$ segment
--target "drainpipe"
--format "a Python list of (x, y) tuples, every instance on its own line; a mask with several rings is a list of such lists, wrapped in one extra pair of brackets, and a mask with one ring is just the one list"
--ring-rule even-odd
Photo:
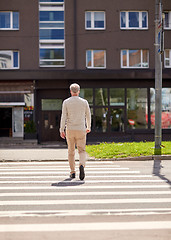
[(77, 67), (77, 0), (74, 0), (74, 68), (76, 71)]

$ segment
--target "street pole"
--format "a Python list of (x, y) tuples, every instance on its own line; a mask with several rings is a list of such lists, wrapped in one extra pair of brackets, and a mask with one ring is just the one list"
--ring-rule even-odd
[[(163, 50), (160, 48), (162, 48), (162, 44), (159, 43), (159, 30), (160, 32), (160, 37), (162, 37), (162, 35), (159, 25), (160, 27), (162, 17), (160, 18), (159, 10), (162, 5), (162, 0), (155, 0), (155, 148), (154, 155), (161, 155), (161, 151), (162, 131), (161, 121), (162, 109), (162, 67), (161, 54)], [(162, 12), (161, 10), (161, 14), (162, 16)]]

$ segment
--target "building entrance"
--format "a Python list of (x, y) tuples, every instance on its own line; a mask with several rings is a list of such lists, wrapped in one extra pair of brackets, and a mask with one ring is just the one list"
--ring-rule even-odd
[(50, 89), (47, 91), (40, 89), (42, 90), (37, 90), (36, 94), (37, 104), (36, 118), (38, 134), (38, 140), (40, 143), (50, 141), (50, 142), (61, 141), (62, 139), (59, 132), (61, 115), (62, 111), (62, 104), (63, 100), (67, 98), (69, 96), (69, 92), (68, 89)]
[(12, 108), (0, 108), (0, 137), (12, 137)]
[(43, 141), (57, 141), (61, 140), (60, 138), (59, 129), (60, 125), (61, 111), (43, 111), (42, 114), (42, 137)]

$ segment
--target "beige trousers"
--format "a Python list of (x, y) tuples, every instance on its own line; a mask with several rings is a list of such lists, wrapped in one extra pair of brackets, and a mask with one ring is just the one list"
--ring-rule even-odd
[(86, 144), (86, 131), (76, 130), (67, 130), (66, 133), (66, 137), (68, 148), (68, 159), (71, 171), (71, 175), (73, 173), (75, 173), (75, 147), (76, 145), (78, 150), (79, 156), (79, 166), (82, 165), (85, 167), (86, 159), (86, 154), (85, 150)]

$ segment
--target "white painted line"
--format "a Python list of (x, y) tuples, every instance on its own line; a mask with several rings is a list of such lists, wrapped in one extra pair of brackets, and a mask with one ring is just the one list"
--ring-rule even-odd
[[(73, 186), (69, 186), (69, 189), (85, 189), (83, 190), (88, 189), (148, 189), (161, 188), (161, 189), (165, 188), (170, 189), (170, 186), (166, 184), (164, 185), (151, 185), (147, 184), (149, 185), (118, 185), (110, 186), (106, 185), (90, 186), (85, 185), (79, 186), (80, 185)], [(11, 187), (7, 186), (0, 186), (0, 189), (1, 191), (6, 190), (42, 190), (57, 190), (55, 191), (63, 190), (67, 190), (67, 188), (65, 185), (64, 187), (60, 186), (24, 186), (15, 186)]]
[(19, 206), (25, 205), (29, 206), (30, 205), (67, 205), (73, 204), (71, 205), (83, 204), (87, 205), (88, 204), (106, 204), (125, 203), (171, 203), (171, 198), (138, 198), (134, 199), (89, 199), (71, 200), (66, 199), (64, 200), (33, 200), (25, 201), (27, 200), (19, 201), (21, 200), (16, 201), (10, 200), (12, 201), (2, 201), (0, 202), (0, 206), (4, 206), (21, 205)]
[(30, 165), (39, 165), (41, 166), (46, 165), (44, 166), (48, 165), (47, 166), (51, 165), (54, 166), (52, 165), (61, 166), (59, 165), (65, 166), (67, 165), (68, 167), (68, 161), (60, 161), (62, 162), (58, 161), (31, 161), (27, 160), (29, 161), (20, 161), (16, 162), (18, 161), (11, 162), (13, 161), (7, 162), (0, 162), (0, 166), (7, 167), (16, 167), (17, 165), (22, 166), (26, 166), (30, 167)]
[(103, 179), (95, 180), (88, 180), (82, 181), (78, 180), (70, 181), (61, 180), (61, 181), (58, 180), (57, 182), (53, 183), (55, 180), (48, 181), (41, 180), (43, 181), (37, 181), (30, 179), (31, 180), (19, 181), (0, 181), (0, 184), (9, 184), (22, 183), (26, 183), (31, 184), (29, 183), (34, 183), (38, 184), (39, 183), (44, 184), (48, 183), (53, 184), (58, 184), (62, 185), (68, 184), (68, 185), (88, 183), (92, 184), (95, 183), (137, 183), (141, 182), (148, 183), (157, 183), (161, 182), (162, 183), (167, 182), (167, 180), (152, 180), (154, 179), (146, 180), (138, 180), (140, 179), (132, 180), (101, 180)]
[(131, 216), (129, 215), (134, 216), (142, 216), (146, 215), (144, 216), (153, 215), (170, 215), (171, 214), (171, 210), (170, 212), (161, 212), (163, 213), (159, 212), (144, 212), (146, 213), (139, 212), (125, 213), (117, 213), (113, 215), (120, 216)]
[[(22, 161), (16, 162), (0, 162), (0, 165), (8, 165), (6, 166), (13, 165), (41, 165), (68, 165), (68, 161), (62, 161), (60, 162), (59, 160), (53, 161), (29, 161), (29, 160), (26, 162), (20, 162)], [(115, 162), (107, 161), (103, 160), (105, 161), (87, 161), (87, 165), (92, 165), (96, 166), (99, 165), (103, 166), (108, 165), (118, 167), (120, 167), (120, 165), (115, 165)], [(77, 162), (76, 163), (77, 165)]]
[(61, 224), (63, 223), (57, 224), (12, 224), (0, 225), (0, 232), (61, 232), (65, 231), (69, 232), (78, 231), (106, 231), (127, 230), (152, 230), (157, 229), (155, 230), (164, 229), (170, 229), (171, 227), (171, 221), (142, 221), (140, 222), (101, 222), (81, 223), (67, 223)]
[(42, 216), (46, 217), (44, 216), (78, 216), (93, 215), (97, 215), (101, 214), (106, 215), (116, 215), (120, 214), (124, 215), (129, 214), (143, 215), (160, 214), (170, 214), (171, 212), (171, 208), (148, 208), (146, 209), (101, 209), (81, 210), (34, 210), (14, 211), (0, 211), (0, 217), (6, 217), (6, 216), (10, 217), (23, 216), (27, 217), (34, 216), (40, 216), (41, 214), (45, 214)]
[[(58, 174), (55, 176), (59, 176), (60, 173), (60, 176), (67, 175), (70, 173), (66, 171), (65, 172), (57, 171), (55, 172), (11, 172), (13, 173), (9, 172), (1, 173), (1, 175), (33, 175), (33, 176), (37, 174), (37, 175), (40, 174), (45, 174), (43, 175), (50, 174)], [(140, 172), (138, 171), (86, 171), (86, 177), (88, 174), (110, 174), (108, 173), (113, 174), (126, 174), (124, 173), (131, 174), (136, 174)], [(152, 175), (141, 175), (144, 176), (148, 176), (152, 177)], [(142, 176), (140, 175), (135, 175), (138, 176)], [(1, 178), (6, 178), (4, 177), (0, 177)], [(105, 175), (107, 176), (109, 175)], [(62, 174), (64, 175), (61, 175)], [(103, 178), (103, 175), (102, 176)]]
[[(91, 178), (107, 178), (105, 179), (110, 178), (150, 178), (153, 176), (151, 175), (87, 175), (86, 173), (86, 179)], [(48, 179), (53, 178), (63, 178), (67, 176), (65, 175), (66, 176), (62, 175), (54, 175), (56, 174), (49, 176), (44, 175), (40, 175), (34, 176), (36, 175), (26, 176), (8, 176), (0, 177), (0, 179), (27, 179), (31, 178), (32, 179), (39, 179), (43, 178), (44, 180), (44, 178)]]
[[(35, 172), (33, 171), (53, 171), (57, 172), (58, 171), (62, 171), (60, 170), (67, 172), (65, 171), (70, 170), (69, 167), (64, 168), (59, 166), (56, 168), (45, 168), (39, 167), (41, 168), (35, 168), (34, 166), (31, 168), (8, 168), (10, 167), (6, 168), (0, 168), (0, 171), (11, 172), (17, 171), (21, 172), (22, 170), (22, 172), (27, 171), (27, 172), (31, 171)], [(124, 170), (129, 170), (129, 168), (114, 168), (109, 166), (108, 168), (102, 167), (101, 168), (97, 167), (86, 167), (85, 170), (88, 171), (101, 170), (105, 171), (103, 170), (119, 170), (117, 171)]]
[(14, 193), (0, 193), (0, 197), (13, 197), (24, 196), (22, 197), (31, 196), (96, 196), (104, 196), (109, 195), (113, 196), (120, 195), (170, 195), (171, 193), (171, 191), (134, 191), (112, 192), (114, 191), (108, 192), (104, 191), (100, 191), (100, 192), (63, 192), (37, 192), (33, 193), (29, 192), (29, 193), (24, 192)]

